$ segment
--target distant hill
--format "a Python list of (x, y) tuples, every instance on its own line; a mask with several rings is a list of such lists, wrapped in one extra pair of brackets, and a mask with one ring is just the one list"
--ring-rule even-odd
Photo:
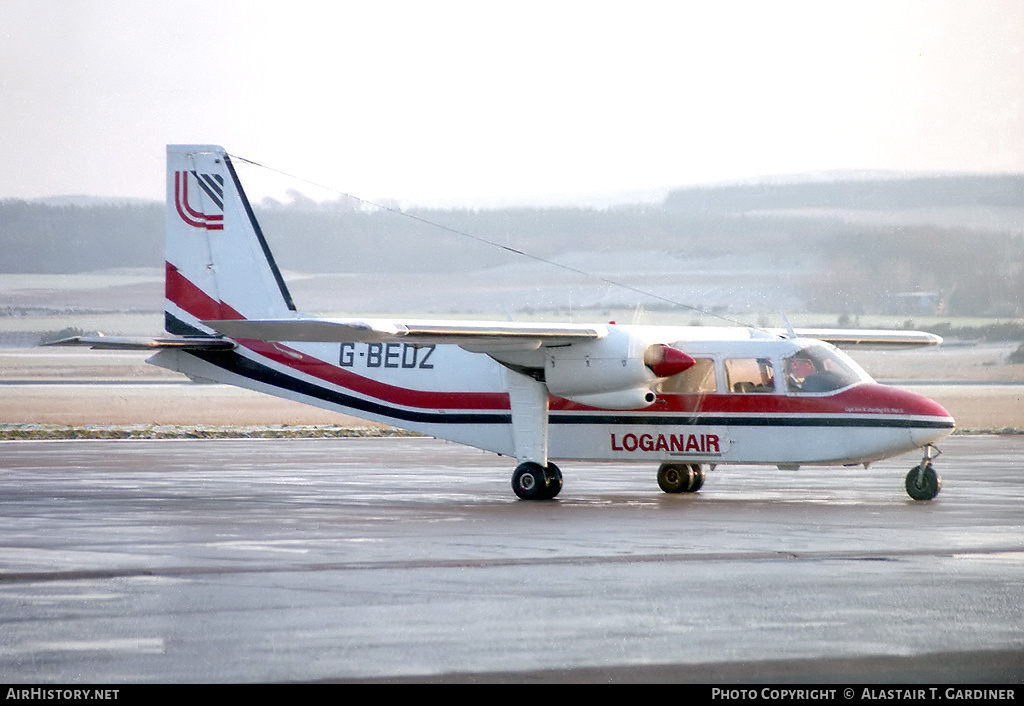
[[(860, 175), (853, 178), (749, 183), (676, 189), (660, 204), (623, 205), (611, 208), (536, 208), (412, 210), (413, 219), (385, 210), (360, 210), (348, 202), (267, 203), (255, 208), (283, 270), (304, 273), (345, 273), (434, 274), (462, 279), (483, 271), (501, 272), (507, 280), (490, 280), (492, 288), (521, 286), (528, 281), (566, 288), (566, 273), (512, 254), (513, 250), (560, 262), (586, 262), (585, 271), (664, 291), (698, 305), (698, 295), (718, 309), (759, 300), (761, 306), (794, 306), (853, 314), (911, 307), (916, 314), (932, 308), (959, 315), (1024, 316), (1024, 175), (960, 175), (936, 176)], [(158, 203), (97, 203), (71, 196), (68, 200), (0, 201), (0, 273), (71, 273), (122, 268), (163, 267), (163, 205)]]
[(0, 201), (0, 273), (74, 273), (114, 267), (142, 267), (163, 266), (163, 204), (147, 202), (130, 204), (90, 203), (86, 205), (58, 204), (60, 199), (47, 199), (46, 202), (13, 200)]
[(727, 213), (785, 209), (870, 209), (949, 208), (963, 206), (980, 206), (1024, 208), (1024, 175), (998, 175), (898, 176), (807, 181), (790, 183), (769, 181), (756, 183), (679, 189), (670, 192), (663, 203), (667, 209)]
[(128, 205), (158, 205), (162, 208), (162, 203), (149, 199), (130, 197), (101, 197), (85, 195), (64, 195), (60, 196), (43, 197), (26, 200), (31, 204), (38, 204), (46, 206), (61, 207), (69, 206), (86, 207), (121, 206)]

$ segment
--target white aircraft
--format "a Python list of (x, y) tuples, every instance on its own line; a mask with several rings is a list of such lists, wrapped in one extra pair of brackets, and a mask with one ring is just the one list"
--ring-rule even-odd
[(166, 274), (165, 328), (171, 337), (148, 339), (97, 336), (68, 339), (63, 344), (110, 348), (156, 348), (148, 362), (197, 378), (231, 384), (515, 457), (512, 490), (521, 499), (553, 499), (562, 488), (562, 473), (552, 460), (637, 461), (658, 465), (657, 482), (666, 493), (696, 492), (705, 481), (705, 469), (724, 464), (767, 464), (790, 470), (806, 464), (841, 465), (864, 464), (921, 448), (924, 458), (906, 475), (906, 490), (915, 500), (931, 500), (941, 489), (933, 465), (934, 443), (953, 432), (954, 420), (944, 408), (927, 398), (878, 383), (833, 344), (906, 346), (938, 344), (939, 337), (919, 332), (812, 330), (768, 331), (754, 328), (552, 324), (355, 318), (321, 319), (302, 316), (297, 310), (225, 150), (219, 146), (173, 145), (167, 147)]

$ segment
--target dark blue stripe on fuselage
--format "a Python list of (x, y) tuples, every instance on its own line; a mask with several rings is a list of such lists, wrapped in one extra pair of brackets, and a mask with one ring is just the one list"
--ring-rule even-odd
[(438, 424), (511, 424), (511, 414), (504, 413), (425, 412), (398, 408), (338, 392), (273, 369), (234, 352), (220, 352), (190, 351), (189, 353), (211, 364), (248, 379), (358, 411), (402, 421)]
[(549, 419), (551, 424), (597, 424), (688, 425), (719, 426), (828, 427), (903, 428), (926, 429), (954, 428), (954, 424), (946, 421), (926, 421), (895, 417), (872, 418), (828, 417), (731, 416), (727, 415), (702, 414), (698, 416), (689, 415), (672, 417), (660, 416), (610, 414), (604, 415), (560, 414), (554, 412)]
[[(506, 412), (430, 412), (398, 408), (382, 402), (371, 401), (336, 391), (273, 369), (235, 352), (192, 351), (191, 354), (211, 364), (251, 380), (357, 411), (401, 421), (440, 424), (511, 424), (511, 414)], [(754, 417), (718, 415), (702, 415), (696, 418), (691, 415), (667, 416), (616, 413), (592, 415), (554, 412), (548, 417), (552, 425), (590, 425), (723, 426), (904, 428), (909, 429), (934, 429), (953, 428), (954, 424), (944, 421), (926, 421), (889, 417), (877, 419), (868, 418), (790, 417)]]

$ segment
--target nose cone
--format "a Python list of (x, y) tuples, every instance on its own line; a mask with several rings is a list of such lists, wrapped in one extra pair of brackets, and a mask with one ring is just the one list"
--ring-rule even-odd
[(902, 397), (902, 403), (908, 415), (911, 415), (916, 423), (911, 427), (911, 438), (916, 446), (922, 446), (934, 443), (951, 434), (955, 428), (955, 421), (951, 414), (937, 402), (922, 395), (903, 390), (896, 390)]
[(955, 430), (955, 421), (952, 416), (936, 403), (930, 400), (928, 401), (939, 410), (946, 415), (933, 426), (925, 427), (915, 427), (911, 429), (911, 439), (916, 446), (924, 446), (928, 444), (933, 444), (950, 435)]
[(906, 430), (909, 447), (905, 449), (917, 448), (937, 442), (952, 433), (955, 427), (955, 422), (951, 414), (938, 403), (924, 396), (902, 389), (879, 384), (866, 384), (853, 387), (843, 398), (846, 412), (875, 415), (884, 420), (883, 424)]

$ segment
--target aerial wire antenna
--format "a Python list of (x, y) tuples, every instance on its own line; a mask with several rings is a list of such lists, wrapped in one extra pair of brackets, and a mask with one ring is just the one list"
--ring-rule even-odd
[(757, 328), (748, 324), (700, 307), (689, 305), (644, 289), (535, 255), (525, 251), (403, 211), (399, 208), (377, 203), (335, 188), (295, 175), (235, 154), (229, 154), (229, 158), (242, 162), (276, 173), (289, 178), (348, 198), (367, 206), (395, 214), (453, 234), (479, 242), (501, 250), (612, 286), (616, 287), (678, 307), (744, 327)]

